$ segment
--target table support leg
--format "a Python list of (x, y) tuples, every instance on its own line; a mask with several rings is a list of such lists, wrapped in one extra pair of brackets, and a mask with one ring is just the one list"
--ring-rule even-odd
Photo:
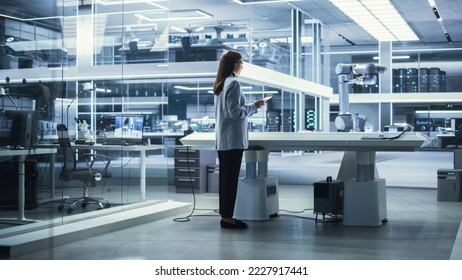
[(146, 200), (146, 152), (143, 150), (141, 150), (140, 153), (140, 166), (141, 164), (140, 173), (140, 192), (141, 202), (145, 202)]

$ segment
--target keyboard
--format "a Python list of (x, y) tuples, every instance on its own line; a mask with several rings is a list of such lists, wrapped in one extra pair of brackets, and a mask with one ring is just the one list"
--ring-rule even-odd
[(93, 145), (96, 143), (92, 141), (88, 141), (90, 142), (83, 140), (85, 139), (76, 139), (74, 143), (77, 145)]
[(115, 145), (128, 146), (135, 145), (139, 144), (139, 141), (136, 141), (124, 139), (112, 139), (108, 138), (108, 139), (101, 144), (104, 145)]

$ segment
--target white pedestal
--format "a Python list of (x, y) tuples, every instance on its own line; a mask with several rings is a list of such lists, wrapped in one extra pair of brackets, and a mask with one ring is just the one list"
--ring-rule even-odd
[(386, 190), (385, 179), (376, 178), (373, 180), (362, 182), (353, 180), (345, 181), (344, 188), (344, 208), (343, 225), (350, 226), (381, 226), (387, 217), (386, 196)]
[(264, 221), (269, 220), (271, 215), (278, 214), (279, 209), (278, 192), (278, 177), (269, 176), (271, 177), (241, 178), (239, 181), (235, 208), (234, 213), (234, 217), (241, 220), (260, 221)]

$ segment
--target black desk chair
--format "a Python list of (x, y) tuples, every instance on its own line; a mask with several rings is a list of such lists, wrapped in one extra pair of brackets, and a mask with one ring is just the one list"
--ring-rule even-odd
[[(58, 208), (59, 212), (63, 210), (65, 201), (70, 201), (70, 207), (66, 210), (69, 214), (73, 212), (75, 205), (80, 204), (83, 209), (90, 203), (98, 204), (98, 209), (109, 208), (110, 204), (105, 198), (95, 198), (89, 197), (89, 192), (88, 190), (89, 186), (94, 187), (96, 186), (96, 181), (99, 181), (103, 178), (109, 178), (113, 175), (107, 170), (111, 161), (109, 157), (103, 155), (91, 153), (82, 154), (85, 160), (86, 165), (78, 168), (78, 163), (76, 159), (75, 152), (70, 143), (67, 127), (63, 124), (59, 124), (57, 127), (58, 137), (63, 156), (63, 165), (59, 177), (62, 180), (68, 182), (75, 180), (83, 182), (83, 196), (79, 198), (73, 198), (65, 199), (62, 204)], [(99, 169), (94, 166), (95, 162), (100, 162), (104, 163), (104, 167)]]

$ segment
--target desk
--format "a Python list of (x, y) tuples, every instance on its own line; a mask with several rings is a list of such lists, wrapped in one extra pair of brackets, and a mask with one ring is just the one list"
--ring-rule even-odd
[[(138, 152), (140, 157), (140, 199), (142, 202), (146, 201), (146, 151), (151, 151), (163, 149), (165, 147), (162, 145), (134, 145), (130, 146), (114, 145), (104, 145), (100, 144), (90, 145), (76, 145), (72, 144), (73, 149), (82, 149), (96, 151), (109, 151), (132, 152)], [(59, 145), (49, 144), (40, 144), (39, 147), (52, 147), (59, 148)], [(51, 163), (56, 162), (52, 158)], [(51, 180), (54, 181), (54, 179)]]
[[(249, 135), (249, 142), (250, 146), (257, 146), (272, 151), (287, 151), (302, 150), (313, 151), (317, 150), (322, 151), (414, 151), (423, 145), (425, 141), (430, 141), (429, 138), (420, 133), (412, 132), (406, 132), (400, 137), (393, 140), (387, 139), (398, 135), (401, 133), (389, 132), (375, 132), (371, 133), (361, 132), (310, 132), (304, 133), (288, 132), (251, 132)], [(183, 145), (190, 146), (197, 149), (214, 149), (215, 141), (215, 132), (195, 132), (180, 139), (180, 141)]]
[(438, 134), (436, 135), (437, 139), (438, 147), (443, 149), (447, 147), (448, 146), (454, 146), (454, 148), (457, 148), (458, 145), (462, 145), (462, 137), (456, 137), (456, 135), (454, 134)]
[(56, 148), (40, 148), (33, 150), (10, 150), (8, 149), (0, 150), (0, 156), (13, 156), (18, 157), (18, 219), (1, 219), (0, 222), (8, 223), (21, 224), (32, 222), (34, 220), (29, 220), (25, 218), (25, 162), (26, 156), (44, 154), (56, 154), (57, 150)]
[(87, 145), (73, 145), (73, 148), (78, 149), (84, 149), (96, 151), (110, 151), (133, 152), (138, 152), (140, 156), (140, 198), (141, 202), (146, 202), (146, 151), (151, 151), (163, 149), (165, 147), (162, 145), (133, 145), (129, 146), (113, 145), (106, 145), (96, 144), (91, 146)]
[[(366, 181), (375, 177), (370, 172), (375, 170), (375, 155), (377, 151), (413, 151), (422, 146), (427, 140), (430, 144), (430, 139), (422, 134), (414, 132), (405, 132), (401, 137), (391, 140), (386, 138), (392, 138), (400, 134), (392, 132), (369, 133), (361, 132), (325, 132), (303, 133), (257, 132), (251, 132), (249, 135), (249, 145), (272, 151), (289, 151), (293, 150), (316, 151), (341, 151), (352, 152), (357, 158), (352, 158), (350, 153), (346, 153), (347, 157), (344, 157), (339, 175), (342, 180), (355, 178), (360, 181)], [(196, 149), (214, 149), (215, 141), (215, 133), (196, 132), (180, 139), (183, 145), (190, 146)], [(350, 169), (356, 166), (356, 172), (342, 171), (345, 169)], [(356, 161), (351, 164), (352, 160)]]
[[(315, 151), (346, 151), (340, 167), (339, 176), (345, 183), (344, 225), (376, 226), (381, 225), (381, 221), (386, 221), (386, 203), (385, 180), (376, 178), (375, 165), (376, 151), (413, 151), (432, 141), (422, 133), (408, 132), (403, 134), (390, 132), (371, 133), (355, 132), (331, 132), (297, 133), (263, 132), (249, 133), (249, 146), (272, 151), (288, 151), (292, 150)], [(215, 133), (199, 133), (195, 132), (180, 139), (183, 145), (190, 146), (196, 149), (214, 149), (215, 141)], [(374, 216), (363, 216), (373, 212)]]

